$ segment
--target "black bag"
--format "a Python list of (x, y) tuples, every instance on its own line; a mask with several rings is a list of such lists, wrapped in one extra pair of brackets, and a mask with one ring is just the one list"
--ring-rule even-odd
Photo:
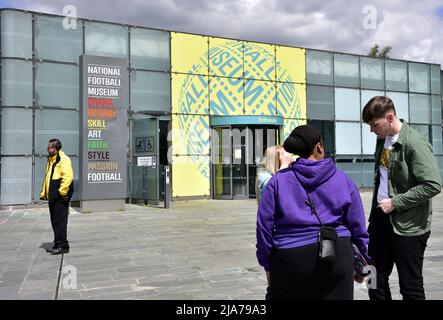
[(338, 236), (334, 228), (322, 226), (319, 233), (319, 260), (326, 262), (336, 262), (336, 243)]
[(323, 225), (317, 213), (313, 203), (310, 198), (309, 194), (302, 184), (298, 178), (296, 173), (294, 172), (296, 178), (304, 190), (307, 196), (307, 200), (305, 200), (306, 205), (310, 207), (312, 214), (314, 214), (318, 220), (320, 224), (320, 230), (318, 239), (319, 245), (318, 257), (321, 262), (331, 263), (336, 261), (336, 244), (338, 237), (336, 230), (334, 228)]

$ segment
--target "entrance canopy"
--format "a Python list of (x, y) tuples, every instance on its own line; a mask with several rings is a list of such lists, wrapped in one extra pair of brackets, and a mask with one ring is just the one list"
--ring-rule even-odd
[(261, 116), (215, 116), (210, 119), (210, 125), (213, 126), (239, 125), (265, 125), (282, 126), (284, 125), (284, 121), (283, 117)]

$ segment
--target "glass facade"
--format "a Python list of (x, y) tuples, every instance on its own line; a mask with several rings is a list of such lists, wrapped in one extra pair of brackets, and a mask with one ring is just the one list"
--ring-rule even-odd
[[(75, 28), (66, 28), (63, 24), (63, 17), (4, 9), (1, 13), (1, 85), (2, 103), (1, 110), (0, 205), (27, 204), (38, 201), (45, 169), (47, 152), (46, 147), (49, 139), (56, 137), (62, 141), (64, 151), (70, 156), (74, 171), (74, 188), (78, 191), (79, 156), (79, 55), (86, 54), (128, 59), (130, 91), (128, 106), (130, 126), (125, 134), (133, 139), (133, 143), (128, 143), (128, 158), (130, 178), (128, 184), (128, 198), (144, 196), (139, 184), (144, 174), (151, 185), (156, 185), (154, 190), (150, 187), (149, 199), (159, 200), (158, 179), (162, 176), (159, 168), (150, 168), (148, 174), (133, 164), (139, 154), (135, 149), (135, 139), (139, 136), (140, 116), (149, 119), (153, 113), (156, 125), (152, 128), (152, 122), (142, 122), (152, 131), (150, 135), (156, 142), (160, 134), (155, 134), (159, 129), (166, 138), (171, 109), (170, 104), (170, 32), (77, 19)], [(166, 156), (159, 156), (159, 146), (152, 154), (158, 156), (157, 164), (167, 164)], [(73, 200), (78, 200), (78, 195), (75, 191)], [(163, 148), (161, 152), (166, 155), (167, 149)]]
[(414, 128), (423, 134), (433, 146), (441, 174), (443, 172), (442, 133), (442, 111), (443, 73), (438, 65), (386, 59), (382, 59), (313, 50), (307, 50), (306, 55), (307, 90), (307, 111), (309, 123), (315, 126), (325, 135), (324, 126), (330, 127), (328, 137), (335, 142), (326, 144), (327, 155), (334, 158), (338, 166), (351, 176), (355, 183), (360, 187), (373, 187), (374, 154), (376, 142), (376, 136), (370, 132), (369, 126), (362, 122), (361, 113), (368, 100), (377, 95), (386, 95), (393, 100), (399, 118), (406, 120)]
[[(158, 165), (168, 165), (167, 152), (171, 144), (168, 133), (171, 128), (185, 128), (186, 142), (184, 135), (174, 138), (182, 144), (172, 156), (175, 162), (172, 179), (193, 179), (190, 163), (197, 165), (199, 172), (217, 179), (210, 167), (209, 124), (212, 117), (225, 114), (226, 109), (234, 116), (278, 116), (284, 118), (285, 128), (281, 128), (281, 138), (290, 132), (289, 126), (307, 122), (318, 128), (323, 135), (327, 156), (335, 159), (337, 166), (349, 174), (359, 187), (372, 187), (376, 137), (361, 120), (361, 111), (370, 98), (376, 95), (387, 95), (393, 100), (399, 117), (406, 120), (432, 143), (440, 170), (443, 175), (442, 110), (443, 75), (440, 65), (385, 59), (378, 59), (355, 55), (308, 49), (299, 55), (296, 51), (301, 49), (244, 41), (183, 34), (175, 44), (175, 52), (170, 49), (174, 32), (117, 24), (78, 19), (75, 29), (63, 26), (63, 17), (5, 9), (1, 10), (1, 104), (0, 205), (27, 204), (37, 202), (45, 167), (47, 140), (57, 137), (62, 140), (65, 152), (71, 157), (74, 168), (74, 184), (78, 187), (79, 145), (79, 55), (86, 54), (127, 59), (129, 93), (127, 107), (129, 123), (127, 131), (121, 134), (128, 136), (128, 199), (158, 199), (162, 192), (162, 169)], [(146, 168), (136, 165), (139, 156), (156, 158), (157, 166)], [(209, 182), (202, 181), (200, 189), (189, 195), (208, 195), (212, 186)], [(193, 95), (181, 95), (182, 88), (173, 87), (174, 82), (184, 82)], [(295, 102), (306, 105), (305, 113), (290, 109)], [(287, 63), (298, 59), (304, 63)], [(173, 96), (180, 96), (181, 105)], [(141, 140), (147, 143), (141, 148)], [(195, 65), (188, 61), (199, 61)], [(257, 70), (256, 60), (260, 62)]]

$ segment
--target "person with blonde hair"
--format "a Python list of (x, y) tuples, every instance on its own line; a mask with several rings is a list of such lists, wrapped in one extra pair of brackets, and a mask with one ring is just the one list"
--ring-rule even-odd
[(264, 156), (262, 162), (262, 167), (256, 178), (256, 191), (257, 201), (259, 205), (263, 193), (266, 186), (268, 182), (277, 171), (288, 167), (293, 160), (291, 154), (285, 151), (282, 145), (277, 145), (266, 148)]

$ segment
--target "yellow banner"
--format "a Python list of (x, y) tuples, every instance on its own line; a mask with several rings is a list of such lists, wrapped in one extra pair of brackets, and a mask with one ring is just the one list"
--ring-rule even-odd
[(171, 32), (171, 60), (172, 72), (185, 73), (208, 75), (208, 37), (199, 35), (195, 35)]
[(276, 51), (277, 81), (284, 82), (289, 82), (306, 83), (306, 70), (305, 55), (306, 50), (301, 48), (296, 48), (281, 46), (277, 46)]
[(209, 155), (210, 150), (209, 149), (209, 116), (200, 116), (183, 114), (181, 115), (172, 115), (172, 149), (173, 155)]
[[(171, 42), (172, 86), (172, 130), (173, 136), (172, 149), (173, 155), (179, 155), (173, 165), (173, 196), (198, 195), (209, 194), (210, 182), (210, 165), (208, 156), (210, 152), (209, 139), (210, 132), (209, 119), (211, 115), (222, 116), (282, 116), (285, 120), (282, 132), (286, 137), (296, 125), (305, 124), (306, 114), (306, 89), (305, 50), (301, 49), (235, 40), (178, 33), (173, 32)], [(187, 160), (183, 164), (180, 160)]]
[(199, 75), (177, 74), (173, 73), (172, 76), (172, 113), (184, 114), (196, 114), (209, 115), (209, 80), (207, 76)]
[(172, 197), (195, 196), (209, 196), (210, 194), (209, 161), (210, 156), (174, 156), (172, 159)]
[(289, 118), (306, 119), (306, 85), (286, 82), (278, 82), (277, 85), (277, 109), (278, 115), (285, 118)]

